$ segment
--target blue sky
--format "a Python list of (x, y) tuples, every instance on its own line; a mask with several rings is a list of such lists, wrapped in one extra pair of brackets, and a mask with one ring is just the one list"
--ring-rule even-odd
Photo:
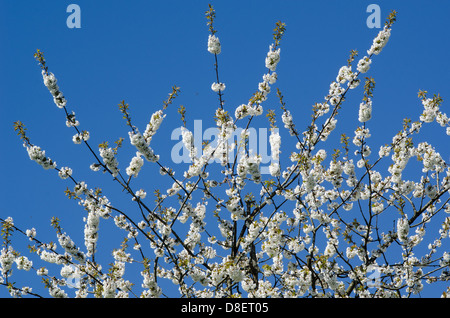
[[(345, 64), (350, 50), (357, 49), (363, 57), (379, 30), (366, 27), (367, 6), (372, 3), (379, 4), (383, 23), (390, 10), (399, 12), (389, 42), (381, 54), (374, 57), (368, 76), (374, 77), (376, 84), (373, 101), (373, 118), (370, 122), (372, 150), (391, 141), (392, 136), (400, 130), (403, 118), (408, 117), (417, 120), (423, 108), (416, 94), (421, 89), (444, 97), (443, 111), (450, 114), (447, 100), (450, 96), (449, 20), (450, 5), (449, 1), (297, 1), (291, 0), (271, 1), (145, 1), (141, 0), (127, 1), (50, 1), (0, 0), (0, 58), (3, 74), (0, 80), (0, 130), (3, 144), (0, 160), (3, 169), (0, 195), (1, 217), (12, 216), (17, 226), (26, 229), (34, 226), (45, 240), (56, 240), (49, 223), (52, 216), (59, 216), (66, 231), (74, 236), (79, 232), (82, 247), (82, 210), (72, 201), (68, 201), (63, 192), (69, 184), (50, 171), (45, 171), (29, 159), (13, 129), (13, 122), (19, 120), (26, 124), (32, 142), (42, 147), (58, 165), (72, 167), (78, 179), (113, 192), (109, 176), (93, 175), (88, 167), (93, 161), (84, 147), (71, 142), (74, 131), (65, 127), (64, 113), (55, 106), (49, 93), (43, 84), (39, 67), (32, 55), (38, 48), (44, 52), (50, 70), (58, 79), (58, 83), (68, 101), (68, 108), (75, 111), (82, 128), (90, 131), (92, 146), (107, 140), (111, 143), (123, 136), (128, 144), (127, 128), (116, 105), (123, 100), (129, 103), (134, 124), (144, 130), (151, 114), (161, 107), (173, 85), (180, 86), (181, 92), (174, 105), (169, 107), (166, 120), (153, 144), (165, 164), (170, 165), (170, 150), (177, 142), (170, 139), (171, 131), (181, 125), (176, 109), (182, 103), (187, 109), (188, 125), (191, 129), (194, 119), (203, 119), (203, 126), (212, 125), (212, 117), (217, 106), (217, 96), (209, 89), (215, 78), (212, 55), (206, 51), (208, 32), (204, 15), (209, 2), (213, 3), (217, 16), (215, 24), (222, 46), (222, 52), (219, 56), (220, 79), (226, 84), (225, 107), (233, 113), (236, 106), (247, 102), (265, 71), (264, 59), (272, 40), (272, 30), (277, 20), (286, 22), (287, 30), (281, 44), (281, 61), (277, 69), (279, 79), (276, 85), (281, 89), (288, 107), (294, 115), (296, 125), (301, 132), (308, 123), (312, 105), (323, 100), (340, 67)], [(350, 136), (357, 125), (358, 106), (362, 97), (362, 86), (351, 92), (340, 113), (336, 138), (344, 131)], [(441, 127), (434, 123), (425, 127), (420, 138), (433, 144), (446, 161), (450, 161), (449, 138)], [(67, 5), (77, 3), (81, 9), (81, 29), (69, 29), (66, 25)], [(280, 109), (276, 97), (273, 93), (265, 108)], [(124, 171), (131, 157), (125, 155), (118, 159)], [(266, 118), (257, 118), (254, 125), (266, 125)], [(154, 182), (150, 172), (144, 182)], [(7, 295), (2, 287), (0, 296)]]

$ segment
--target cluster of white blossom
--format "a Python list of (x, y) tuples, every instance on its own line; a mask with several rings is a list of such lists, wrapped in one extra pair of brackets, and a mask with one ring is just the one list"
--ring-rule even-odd
[(198, 203), (195, 208), (188, 204), (183, 208), (183, 212), (185, 215), (185, 217), (190, 217), (191, 219), (189, 230), (184, 241), (184, 245), (192, 249), (196, 247), (197, 245), (201, 243), (201, 233), (204, 232), (205, 227), (206, 223), (204, 220), (206, 215), (206, 205)]
[(238, 106), (235, 111), (235, 118), (238, 119), (242, 119), (247, 116), (258, 116), (262, 114), (263, 112), (263, 107), (260, 105), (251, 106), (247, 104), (243, 104), (239, 106)]
[(280, 48), (275, 49), (273, 45), (270, 45), (269, 50), (266, 57), (265, 62), (265, 67), (274, 72), (275, 71), (276, 71), (277, 66), (280, 61)]
[(370, 69), (370, 65), (372, 62), (372, 61), (369, 57), (365, 56), (359, 60), (357, 66), (357, 71), (361, 73), (366, 73)]
[(51, 296), (54, 298), (68, 298), (68, 294), (62, 289), (58, 286), (56, 282), (51, 282), (53, 283), (49, 286), (48, 287), (50, 296)]
[(420, 116), (420, 120), (427, 123), (433, 122), (436, 118), (439, 113), (439, 104), (434, 101), (436, 100), (429, 98), (427, 98), (421, 101), (424, 107), (424, 111), (422, 115)]
[(422, 142), (418, 144), (415, 154), (421, 158), (423, 166), (422, 172), (435, 171), (442, 172), (445, 166), (445, 162), (439, 153), (435, 151), (435, 150), (431, 145), (426, 142)]
[(279, 164), (280, 158), (279, 158), (281, 143), (281, 138), (278, 132), (279, 131), (272, 130), (269, 139), (271, 150), (272, 161), (269, 167), (269, 171), (271, 175), (275, 177), (281, 175), (280, 166), (280, 162)]
[(118, 164), (119, 166), (119, 164), (115, 156), (114, 150), (110, 147), (100, 147), (99, 149), (100, 157), (101, 155), (103, 161), (106, 166), (111, 172), (113, 177), (117, 176), (119, 172)]
[(70, 177), (70, 175), (71, 177), (73, 172), (71, 168), (67, 167), (63, 167), (59, 170), (58, 174), (61, 179), (66, 179)]
[(13, 265), (16, 258), (15, 253), (11, 245), (7, 247), (9, 248), (5, 248), (5, 247), (1, 250), (0, 257), (1, 273), (3, 277), (6, 277), (11, 274), (10, 269), (11, 271), (12, 265)]
[(120, 250), (114, 250), (113, 253), (114, 258), (116, 259), (109, 270), (109, 275), (103, 275), (102, 280), (102, 297), (107, 298), (128, 298), (132, 285), (128, 280), (124, 279), (126, 268), (126, 263), (130, 262), (133, 260), (130, 258)]
[(23, 144), (26, 148), (30, 159), (36, 162), (40, 165), (46, 170), (51, 169), (55, 169), (57, 164), (45, 155), (45, 151), (40, 148), (39, 146)]
[(206, 152), (214, 155), (214, 157), (220, 161), (221, 165), (225, 166), (229, 161), (229, 154), (235, 144), (228, 141), (232, 136), (236, 128), (236, 126), (231, 119), (226, 113), (223, 109), (217, 108), (215, 115), (218, 120), (217, 120), (216, 124), (219, 130), (217, 137), (217, 146), (213, 149), (206, 149)]
[(143, 280), (142, 287), (147, 289), (143, 291), (142, 296), (142, 297), (147, 298), (158, 298), (160, 297), (162, 293), (162, 289), (158, 286), (154, 274), (149, 274), (148, 271), (144, 271), (140, 273), (143, 277)]
[(141, 199), (141, 200), (145, 198), (147, 194), (143, 189), (139, 189), (141, 190), (136, 191), (135, 196), (140, 199)]
[(95, 254), (98, 238), (99, 222), (100, 218), (95, 211), (97, 210), (92, 210), (90, 211), (89, 211), (88, 215), (85, 219), (84, 239), (87, 252), (87, 256), (91, 256)]
[(211, 86), (211, 89), (215, 92), (223, 91), (222, 92), (225, 90), (226, 86), (224, 83), (218, 83), (214, 82)]
[(282, 121), (284, 125), (285, 128), (289, 130), (290, 135), (293, 136), (296, 134), (295, 127), (295, 126), (293, 123), (293, 118), (289, 110), (287, 110), (283, 112), (282, 117)]
[(262, 159), (260, 155), (256, 154), (252, 155), (252, 154), (248, 155), (243, 153), (240, 158), (236, 170), (239, 177), (244, 178), (249, 174), (250, 175), (250, 179), (256, 183), (261, 183), (261, 177), (260, 164)]
[(163, 113), (163, 110), (159, 110), (152, 114), (150, 121), (147, 125), (143, 135), (144, 139), (149, 145), (152, 139), (152, 138), (156, 133), (160, 126), (163, 120), (166, 116), (167, 115)]
[(209, 35), (208, 39), (208, 43), (207, 48), (210, 53), (215, 54), (220, 54), (221, 52), (221, 46), (219, 38), (214, 35)]
[(82, 263), (86, 261), (86, 255), (78, 248), (76, 246), (72, 239), (65, 233), (61, 233), (57, 235), (58, 241), (60, 245), (65, 251), (68, 255), (67, 255), (69, 258), (69, 254), (71, 256), (78, 261)]
[(272, 85), (276, 83), (278, 76), (276, 72), (274, 70), (273, 72), (267, 73), (263, 75), (263, 82), (259, 83), (259, 86), (263, 86), (268, 84)]
[(62, 108), (66, 106), (67, 102), (63, 94), (59, 89), (58, 85), (57, 84), (57, 80), (53, 73), (49, 73), (47, 74), (43, 69), (42, 73), (44, 84), (52, 95), (55, 103), (57, 107)]
[(77, 120), (75, 116), (75, 112), (73, 110), (70, 115), (69, 113), (68, 116), (66, 118), (66, 126), (69, 127), (76, 127), (80, 125), (79, 121)]
[(240, 204), (240, 198), (238, 194), (237, 193), (237, 189), (233, 190), (231, 189), (227, 189), (228, 200), (226, 202), (226, 207), (231, 214), (231, 218), (235, 221), (240, 219), (244, 219), (244, 210)]
[(424, 106), (424, 110), (419, 119), (423, 122), (427, 123), (431, 123), (435, 120), (442, 128), (447, 126), (446, 130), (446, 134), (450, 136), (450, 120), (448, 116), (444, 113), (440, 111), (439, 106), (441, 101), (439, 96), (432, 98), (422, 98), (422, 105)]
[(89, 213), (93, 213), (107, 220), (111, 215), (111, 204), (109, 200), (106, 196), (98, 197), (92, 189), (87, 190), (87, 185), (83, 181), (76, 185), (74, 189), (78, 196), (82, 194), (86, 195), (84, 199), (80, 198), (79, 204), (85, 208)]
[(344, 83), (349, 82), (348, 84), (351, 88), (355, 88), (359, 85), (360, 81), (357, 77), (357, 73), (353, 72), (352, 73), (351, 66), (342, 66), (339, 71), (336, 81), (337, 82), (341, 84), (346, 84)]
[[(194, 144), (194, 137), (191, 131), (190, 131), (184, 127), (181, 127), (182, 139), (183, 144), (185, 148), (189, 153), (190, 158), (192, 163), (189, 167), (188, 171), (184, 171), (184, 178), (190, 178), (196, 176), (206, 177), (208, 175), (202, 171), (204, 167), (214, 154), (214, 150), (218, 152), (217, 149), (222, 149), (222, 158), (224, 161), (226, 150), (226, 144), (218, 145), (216, 149), (207, 145), (203, 151), (201, 157), (197, 157), (198, 151)], [(226, 126), (223, 126), (223, 129), (226, 129)]]
[(203, 169), (207, 163), (210, 157), (211, 153), (207, 152), (206, 152), (199, 158), (195, 157), (192, 162), (192, 163), (189, 167), (188, 171), (186, 171), (183, 175), (184, 177), (189, 178), (196, 176), (200, 176), (204, 178), (207, 177), (208, 173), (204, 172), (203, 173)]
[(36, 236), (37, 232), (35, 228), (30, 228), (32, 229), (27, 229), (25, 233), (31, 242)]
[(244, 251), (247, 251), (248, 249), (251, 245), (258, 237), (260, 233), (261, 229), (261, 227), (260, 222), (256, 221), (252, 221), (248, 226), (248, 233), (240, 243), (241, 246)]
[[(59, 257), (57, 253), (52, 250), (56, 248), (56, 246), (52, 246), (48, 247), (50, 251), (45, 250), (41, 250), (37, 252), (40, 257), (40, 259), (48, 263), (61, 264), (66, 263), (63, 259), (63, 257)], [(39, 271), (46, 275), (49, 271), (46, 269)]]
[(127, 175), (130, 176), (137, 177), (144, 163), (144, 162), (141, 156), (143, 155), (139, 152), (136, 152), (136, 155), (132, 158), (130, 163), (126, 170)]
[(370, 98), (366, 98), (368, 99), (360, 103), (359, 114), (358, 120), (363, 123), (369, 121), (372, 117), (372, 101)]
[[(106, 196), (99, 197), (92, 189), (88, 189), (87, 185), (82, 181), (75, 186), (74, 191), (79, 199), (79, 205), (83, 206), (88, 213), (83, 219), (85, 223), (84, 234), (84, 242), (87, 252), (85, 253), (80, 252), (73, 254), (78, 261), (84, 262), (87, 257), (92, 257), (96, 251), (96, 249), (98, 238), (99, 224), (100, 218), (108, 219), (111, 215), (111, 204)], [(83, 194), (85, 198), (81, 198)]]
[(20, 256), (15, 259), (16, 266), (17, 264), (17, 269), (22, 270), (28, 271), (32, 268), (33, 262), (30, 260), (25, 256)]
[(159, 160), (159, 155), (156, 155), (153, 150), (149, 145), (149, 144), (142, 135), (139, 131), (135, 132), (129, 132), (129, 136), (131, 144), (136, 147), (138, 151), (142, 154), (147, 161), (151, 162), (155, 162)]
[(328, 96), (326, 98), (332, 106), (334, 106), (338, 104), (341, 100), (342, 94), (344, 93), (345, 89), (341, 87), (339, 82), (332, 82), (330, 85), (329, 92)]
[(79, 133), (78, 133), (73, 136), (72, 141), (76, 144), (81, 144), (82, 141), (86, 141), (89, 140), (90, 136), (90, 135), (88, 131), (83, 131)]
[(367, 54), (371, 55), (373, 54), (377, 55), (380, 53), (387, 43), (390, 37), (391, 33), (391, 29), (385, 26), (378, 34), (374, 39), (371, 47), (367, 52)]
[(409, 226), (408, 219), (406, 215), (405, 217), (399, 218), (397, 222), (397, 233), (398, 239), (402, 242), (403, 242), (407, 241), (410, 227)]
[(280, 48), (274, 50), (273, 44), (271, 45), (265, 61), (266, 66), (269, 70), (269, 72), (263, 75), (263, 81), (258, 84), (258, 97), (255, 101), (251, 101), (247, 104), (242, 104), (235, 109), (235, 119), (242, 119), (247, 116), (260, 116), (263, 112), (263, 108), (260, 104), (266, 100), (267, 100), (267, 95), (271, 92), (270, 86), (276, 83), (278, 76), (275, 71), (278, 64), (280, 60)]
[(265, 253), (269, 257), (274, 259), (274, 263), (277, 262), (276, 256), (281, 258), (281, 248), (284, 244), (285, 239), (283, 235), (285, 233), (280, 226), (287, 218), (286, 214), (283, 212), (277, 212), (271, 219), (263, 217), (260, 218), (261, 222), (268, 228), (263, 234), (265, 239), (261, 247), (261, 251)]
[(194, 137), (191, 131), (190, 131), (184, 127), (181, 127), (182, 139), (184, 146), (189, 152), (189, 156), (191, 159), (191, 160), (195, 158), (197, 155), (197, 150), (194, 144)]

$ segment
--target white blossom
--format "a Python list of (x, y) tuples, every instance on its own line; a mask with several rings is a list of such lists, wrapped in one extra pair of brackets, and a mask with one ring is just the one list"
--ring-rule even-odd
[(51, 94), (52, 94), (54, 102), (58, 108), (63, 108), (66, 106), (67, 102), (64, 96), (60, 90), (57, 84), (57, 80), (53, 73), (49, 73), (47, 74), (43, 69), (42, 73), (44, 84), (48, 89)]
[(359, 60), (357, 66), (357, 70), (361, 73), (365, 73), (370, 69), (370, 65), (372, 62), (372, 60), (366, 56), (365, 56)]
[(59, 175), (61, 179), (65, 179), (69, 178), (72, 174), (72, 172), (73, 172), (71, 168), (66, 167), (62, 167), (58, 173), (58, 175)]
[(155, 162), (159, 160), (159, 155), (156, 155), (153, 150), (149, 145), (149, 144), (138, 130), (137, 132), (129, 132), (130, 142), (132, 145), (136, 147), (139, 152), (143, 155), (146, 160), (151, 162)]
[(137, 195), (135, 196), (141, 199), (144, 199), (146, 197), (147, 193), (142, 189), (141, 189), (137, 191), (136, 191), (135, 195)]
[(102, 157), (103, 161), (106, 166), (111, 172), (113, 177), (117, 176), (119, 171), (118, 166), (119, 164), (115, 156), (114, 150), (110, 147), (106, 148), (103, 147), (99, 148), (100, 156)]
[(263, 112), (263, 107), (260, 105), (256, 105), (252, 106), (247, 104), (242, 104), (236, 108), (235, 113), (235, 118), (238, 119), (242, 119), (247, 116), (258, 116), (262, 114)]
[(56, 163), (49, 158), (45, 156), (45, 151), (41, 150), (41, 148), (37, 146), (29, 145), (25, 145), (24, 143), (24, 147), (26, 147), (28, 154), (30, 159), (36, 162), (40, 165), (45, 169), (47, 170), (56, 168)]
[(209, 35), (208, 42), (208, 51), (213, 54), (220, 54), (221, 52), (221, 46), (219, 38), (214, 35)]
[(289, 130), (290, 135), (292, 136), (296, 134), (295, 129), (295, 127), (293, 123), (293, 118), (289, 110), (287, 110), (283, 112), (282, 117), (282, 121), (284, 125), (285, 128)]
[(16, 257), (14, 254), (14, 251), (10, 245), (8, 248), (4, 248), (1, 250), (0, 257), (0, 267), (1, 265), (0, 271), (3, 276), (6, 276), (7, 274), (11, 269)]
[(399, 218), (397, 222), (397, 234), (398, 238), (401, 242), (405, 242), (408, 240), (409, 226), (408, 219), (405, 217), (401, 217), (403, 218)]
[(222, 92), (225, 90), (226, 86), (224, 83), (218, 83), (214, 82), (211, 86), (211, 89), (215, 92), (223, 91)]
[(29, 237), (30, 241), (34, 240), (32, 239), (35, 238), (37, 233), (35, 228), (31, 228), (33, 229), (27, 229), (26, 232), (27, 237)]
[(278, 64), (280, 60), (280, 48), (279, 48), (275, 50), (274, 49), (273, 45), (271, 45), (267, 54), (265, 61), (266, 68), (267, 68), (272, 71), (275, 71)]
[(374, 38), (373, 43), (371, 47), (367, 52), (367, 54), (371, 55), (373, 54), (377, 55), (380, 53), (387, 43), (389, 39), (391, 33), (391, 29), (386, 27), (385, 27), (380, 31), (379, 31), (378, 35)]
[(360, 103), (359, 114), (358, 120), (361, 122), (366, 122), (371, 119), (372, 115), (372, 101), (369, 97), (367, 100)]
[(272, 159), (275, 160), (279, 160), (280, 149), (281, 143), (281, 138), (278, 132), (279, 131), (272, 130), (269, 140), (271, 148)]
[(144, 163), (144, 162), (141, 156), (143, 155), (139, 152), (136, 152), (136, 154), (132, 159), (129, 165), (126, 169), (126, 172), (128, 176), (130, 176), (137, 177)]
[(440, 113), (439, 112), (439, 104), (432, 99), (431, 98), (427, 98), (422, 100), (422, 103), (424, 107), (424, 111), (420, 117), (420, 120), (427, 123), (433, 122), (437, 117)]

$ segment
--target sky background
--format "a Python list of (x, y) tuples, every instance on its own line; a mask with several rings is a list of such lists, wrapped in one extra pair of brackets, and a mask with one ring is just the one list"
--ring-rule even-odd
[[(179, 141), (170, 139), (171, 132), (182, 124), (176, 109), (181, 104), (186, 107), (188, 127), (192, 129), (194, 120), (202, 119), (204, 128), (213, 125), (212, 117), (218, 105), (217, 96), (210, 88), (215, 79), (213, 56), (206, 49), (208, 34), (204, 13), (211, 2), (216, 10), (215, 26), (222, 45), (222, 53), (218, 56), (221, 81), (225, 83), (225, 108), (233, 113), (237, 106), (248, 101), (266, 71), (264, 60), (272, 39), (272, 31), (277, 20), (286, 22), (287, 31), (281, 43), (281, 61), (277, 68), (278, 80), (274, 88), (279, 86), (300, 132), (309, 122), (312, 104), (323, 100), (340, 67), (346, 64), (350, 50), (357, 49), (363, 57), (379, 30), (366, 26), (368, 4), (375, 3), (381, 7), (382, 24), (391, 10), (399, 12), (389, 42), (380, 55), (374, 57), (369, 73), (376, 81), (373, 102), (373, 118), (369, 123), (372, 149), (377, 152), (380, 145), (388, 143), (401, 128), (403, 117), (418, 120), (423, 108), (416, 95), (419, 90), (428, 90), (430, 95), (439, 93), (444, 99), (442, 110), (450, 115), (450, 60), (447, 55), (450, 48), (450, 1), (301, 1), (297, 0), (259, 1), (113, 1), (48, 1), (0, 0), (0, 57), (2, 73), (0, 80), (0, 120), (2, 181), (0, 185), (1, 217), (13, 216), (16, 226), (24, 229), (35, 227), (43, 240), (57, 240), (50, 226), (50, 217), (59, 216), (62, 227), (83, 246), (82, 234), (84, 213), (76, 203), (65, 198), (64, 190), (74, 184), (59, 179), (54, 171), (46, 171), (30, 160), (13, 128), (13, 122), (19, 120), (26, 125), (31, 142), (42, 147), (58, 166), (71, 166), (78, 180), (85, 180), (89, 186), (100, 186), (114, 194), (110, 176), (93, 174), (88, 167), (94, 161), (83, 145), (72, 144), (73, 129), (66, 128), (64, 112), (56, 107), (49, 92), (43, 84), (40, 69), (33, 57), (36, 48), (43, 51), (50, 71), (57, 77), (59, 86), (68, 101), (68, 110), (74, 110), (82, 128), (91, 132), (90, 144), (95, 146), (104, 141), (112, 142), (121, 137), (126, 137), (123, 153), (119, 158), (122, 170), (126, 168), (134, 152), (128, 145), (127, 128), (117, 106), (122, 99), (129, 103), (133, 124), (144, 130), (151, 114), (159, 109), (174, 84), (181, 88), (180, 95), (167, 111), (167, 117), (152, 144), (164, 164), (171, 165), (170, 150)], [(350, 92), (338, 119), (338, 128), (333, 134), (337, 139), (343, 131), (350, 136), (358, 124), (358, 109), (363, 93), (362, 85)], [(417, 141), (426, 140), (434, 145), (445, 161), (450, 162), (449, 138), (444, 129), (434, 123), (425, 127)], [(67, 5), (77, 3), (81, 9), (81, 29), (71, 29), (66, 26)], [(148, 170), (142, 181), (150, 194), (158, 186), (152, 176), (155, 171), (146, 163)], [(280, 109), (274, 92), (266, 103), (265, 108)], [(267, 120), (261, 116), (253, 124), (267, 127)], [(0, 298), (7, 295), (5, 288), (0, 288)], [(119, 193), (114, 199), (122, 200)]]

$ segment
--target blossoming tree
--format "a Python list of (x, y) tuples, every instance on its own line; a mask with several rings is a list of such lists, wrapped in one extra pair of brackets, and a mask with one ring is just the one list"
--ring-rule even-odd
[[(215, 73), (211, 89), (217, 93), (218, 105), (215, 114), (217, 136), (215, 145), (205, 143), (198, 149), (186, 120), (186, 109), (180, 105), (182, 142), (189, 155), (190, 163), (187, 170), (162, 162), (152, 139), (166, 119), (166, 109), (174, 103), (181, 89), (175, 85), (160, 109), (153, 113), (145, 129), (134, 126), (131, 108), (124, 100), (118, 105), (129, 131), (129, 143), (136, 148), (124, 168), (119, 162), (126, 154), (120, 152), (125, 138), (119, 138), (112, 147), (107, 141), (95, 147), (90, 142), (90, 132), (83, 129), (41, 51), (34, 53), (42, 71), (43, 81), (66, 120), (67, 127), (74, 130), (73, 142), (84, 146), (94, 159), (90, 170), (111, 175), (113, 182), (129, 196), (130, 207), (119, 207), (100, 188), (90, 187), (88, 181), (80, 180), (70, 167), (57, 165), (31, 138), (22, 122), (15, 122), (14, 127), (31, 159), (47, 170), (53, 171), (68, 184), (66, 195), (84, 208), (84, 243), (76, 242), (64, 230), (64, 220), (54, 217), (51, 221), (58, 243), (43, 242), (35, 229), (22, 229), (19, 222), (10, 217), (1, 218), (3, 246), (0, 256), (0, 282), (14, 298), (26, 295), (41, 297), (31, 286), (18, 286), (12, 277), (16, 270), (36, 272), (52, 297), (160, 297), (176, 295), (187, 297), (399, 297), (415, 295), (428, 286), (449, 279), (450, 253), (440, 248), (450, 233), (450, 216), (444, 217), (438, 233), (426, 249), (422, 248), (424, 236), (437, 234), (427, 231), (427, 224), (450, 212), (450, 167), (429, 142), (414, 143), (413, 136), (420, 133), (422, 125), (437, 121), (450, 136), (449, 118), (439, 109), (443, 99), (437, 94), (430, 98), (425, 90), (418, 93), (425, 111), (416, 121), (404, 120), (403, 129), (376, 152), (371, 150), (369, 122), (372, 116), (372, 100), (375, 83), (372, 77), (364, 77), (389, 40), (396, 13), (392, 11), (372, 45), (362, 57), (354, 50), (329, 87), (329, 91), (323, 100), (313, 105), (310, 125), (300, 133), (280, 88), (274, 88), (278, 78), (276, 71), (281, 55), (281, 41), (286, 29), (285, 23), (277, 22), (265, 61), (266, 71), (248, 102), (236, 107), (226, 105), (223, 98), (226, 86), (220, 79), (218, 58), (221, 52), (221, 44), (214, 25), (215, 11), (211, 5), (206, 15), (209, 32), (207, 47), (213, 58)], [(326, 141), (336, 128), (339, 112), (348, 94), (360, 84), (364, 86), (358, 119), (360, 123), (352, 136), (341, 135), (341, 145), (333, 151), (326, 150)], [(267, 175), (261, 173), (261, 156), (249, 148), (249, 128), (254, 117), (267, 116), (270, 132), (269, 140), (272, 160)], [(158, 166), (161, 174), (153, 178), (166, 178), (173, 184), (170, 188), (156, 190), (153, 202), (145, 189), (136, 189), (133, 184), (145, 164)], [(123, 243), (112, 250), (97, 249), (103, 221), (113, 223)], [(422, 164), (417, 181), (406, 180), (403, 171), (414, 156)], [(11, 240), (12, 234), (30, 241), (29, 254), (16, 250)], [(280, 106), (279, 111), (264, 108), (268, 94), (277, 94)], [(113, 254), (114, 264), (101, 264), (98, 260), (101, 253)], [(283, 148), (281, 137), (294, 139), (295, 149)], [(140, 281), (129, 281), (129, 271), (140, 273)], [(237, 128), (243, 129), (238, 143), (232, 137)], [(50, 264), (59, 268), (57, 272), (49, 270)], [(450, 294), (450, 287), (442, 291), (443, 296)], [(77, 285), (68, 284), (73, 277), (77, 279)], [(379, 169), (387, 162), (387, 172)], [(290, 155), (281, 160), (281, 153)]]

